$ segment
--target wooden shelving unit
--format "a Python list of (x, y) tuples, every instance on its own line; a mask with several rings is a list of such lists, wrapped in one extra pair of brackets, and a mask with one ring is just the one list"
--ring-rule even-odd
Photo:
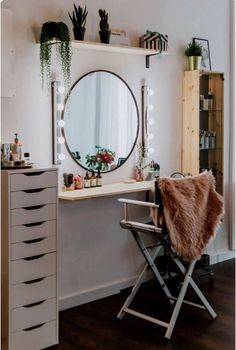
[[(222, 72), (202, 71), (196, 70), (194, 71), (185, 71), (183, 81), (183, 129), (182, 152), (182, 172), (187, 174), (196, 175), (205, 169), (211, 169), (216, 179), (216, 189), (219, 193), (223, 194), (223, 166), (224, 136), (224, 75)], [(200, 130), (207, 131), (211, 131), (215, 133), (215, 144), (213, 148), (205, 147), (200, 146)], [(207, 96), (210, 92), (213, 97), (213, 104), (211, 109), (200, 109), (200, 95)]]

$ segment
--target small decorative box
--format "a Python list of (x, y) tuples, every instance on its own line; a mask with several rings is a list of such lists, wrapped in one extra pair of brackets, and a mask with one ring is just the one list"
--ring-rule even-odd
[(168, 35), (164, 34), (166, 35), (156, 32), (147, 31), (145, 32), (147, 33), (140, 37), (140, 47), (145, 48), (156, 50), (161, 51), (159, 52), (167, 51), (168, 49)]

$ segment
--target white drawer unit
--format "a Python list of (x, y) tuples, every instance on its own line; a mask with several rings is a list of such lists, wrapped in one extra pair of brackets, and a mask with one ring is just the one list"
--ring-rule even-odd
[(56, 274), (51, 276), (36, 279), (22, 283), (16, 284), (12, 286), (11, 299), (12, 308), (16, 308), (22, 306), (34, 303), (51, 298), (56, 298)]
[(58, 201), (57, 172), (56, 168), (43, 169), (2, 170), (1, 175), (2, 215), (1, 228), (2, 269), (1, 273), (2, 293), (1, 305), (2, 319), (2, 350), (39, 350), (58, 344), (58, 312), (57, 289), (57, 211)]
[(52, 339), (57, 339), (57, 328), (58, 328), (56, 320), (49, 322), (40, 324), (34, 327), (31, 327), (22, 331), (18, 332), (12, 334), (12, 350), (34, 350), (43, 349), (52, 345)]
[(11, 243), (15, 243), (25, 241), (41, 238), (44, 238), (48, 236), (55, 235), (56, 235), (56, 220), (51, 220), (49, 221), (43, 221), (26, 224), (22, 225), (14, 226), (11, 227)]
[(36, 206), (41, 205), (53, 203), (55, 203), (55, 196), (57, 195), (55, 186), (50, 188), (43, 188), (18, 191), (11, 192), (11, 209), (26, 207)]
[(56, 237), (54, 234), (54, 236), (38, 238), (37, 239), (29, 240), (17, 243), (12, 244), (11, 247), (11, 260), (15, 260), (23, 258), (28, 258), (33, 256), (52, 252), (56, 251)]
[(56, 273), (56, 253), (52, 253), (48, 254), (42, 254), (22, 259), (16, 260), (11, 262), (11, 281), (13, 285), (18, 283), (25, 282), (44, 277), (51, 275)]
[(43, 323), (51, 321), (56, 319), (57, 308), (56, 304), (56, 300), (55, 298), (49, 299), (37, 302), (20, 307), (12, 310), (12, 331), (15, 332), (36, 326)]

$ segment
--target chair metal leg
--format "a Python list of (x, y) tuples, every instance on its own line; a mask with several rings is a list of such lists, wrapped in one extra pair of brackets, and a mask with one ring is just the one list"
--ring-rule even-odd
[[(146, 263), (144, 268), (137, 280), (135, 284), (132, 289), (132, 290), (130, 294), (126, 300), (117, 316), (118, 319), (122, 319), (123, 315), (124, 317), (125, 312), (124, 310), (130, 306), (128, 305), (130, 305), (143, 281), (144, 276), (149, 265), (150, 264)], [(156, 258), (161, 248), (161, 246), (158, 246), (153, 256), (153, 260)]]
[(171, 336), (177, 319), (181, 306), (183, 302), (186, 291), (188, 286), (190, 282), (191, 277), (196, 261), (195, 259), (190, 265), (188, 270), (186, 273), (183, 284), (178, 297), (177, 300), (175, 307), (170, 320), (169, 325), (165, 334), (165, 337), (169, 340)]
[[(214, 319), (218, 316), (217, 315), (205, 297), (195, 282), (191, 277), (189, 282), (195, 292), (196, 293), (203, 304), (205, 308), (213, 319)], [(179, 268), (182, 273), (184, 274), (186, 273), (186, 269), (178, 258), (175, 258), (174, 260), (176, 264)]]
[(149, 253), (139, 233), (133, 230), (131, 230), (132, 233), (142, 253), (144, 257), (151, 269), (154, 275), (160, 284), (170, 303), (172, 304), (173, 302), (173, 300), (171, 300), (171, 296), (172, 296), (168, 288), (163, 279), (156, 266), (154, 262), (154, 260)]

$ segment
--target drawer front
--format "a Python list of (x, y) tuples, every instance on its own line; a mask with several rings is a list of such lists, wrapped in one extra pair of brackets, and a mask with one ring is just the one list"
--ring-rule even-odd
[(40, 278), (45, 277), (56, 274), (56, 253), (51, 253), (41, 256), (41, 255), (30, 258), (28, 258), (17, 260), (11, 262), (12, 284), (15, 284), (23, 282), (30, 281)]
[(57, 305), (56, 298), (52, 298), (41, 302), (17, 308), (12, 310), (12, 333), (22, 330), (44, 323), (57, 319)]
[(14, 260), (33, 256), (52, 252), (56, 251), (56, 236), (50, 236), (50, 237), (34, 239), (23, 242), (17, 243), (11, 245), (11, 260)]
[(50, 221), (46, 221), (36, 222), (35, 223), (18, 226), (13, 226), (11, 229), (11, 242), (14, 243), (45, 237), (53, 235), (57, 234), (56, 233), (56, 223), (55, 219)]
[(40, 171), (28, 172), (20, 174), (12, 174), (10, 177), (10, 190), (13, 191), (25, 190), (41, 188), (58, 186), (57, 185), (57, 172), (55, 171), (42, 171), (38, 170)]
[(11, 209), (19, 208), (23, 207), (34, 206), (52, 203), (56, 203), (57, 201), (57, 189), (56, 187), (53, 187), (49, 188), (35, 189), (19, 191), (11, 192)]
[(46, 205), (40, 206), (36, 206), (25, 208), (15, 209), (11, 210), (11, 222), (13, 226), (16, 225), (20, 225), (37, 222), (56, 219), (56, 204), (48, 204)]
[(48, 277), (31, 281), (30, 282), (17, 284), (12, 286), (12, 292), (11, 296), (12, 304), (11, 302), (12, 308), (16, 308), (25, 305), (31, 304), (39, 301), (48, 299), (56, 297), (56, 276), (54, 275)]
[(33, 329), (17, 332), (12, 334), (12, 350), (36, 350), (43, 349), (58, 343), (57, 321), (56, 320), (39, 325)]

